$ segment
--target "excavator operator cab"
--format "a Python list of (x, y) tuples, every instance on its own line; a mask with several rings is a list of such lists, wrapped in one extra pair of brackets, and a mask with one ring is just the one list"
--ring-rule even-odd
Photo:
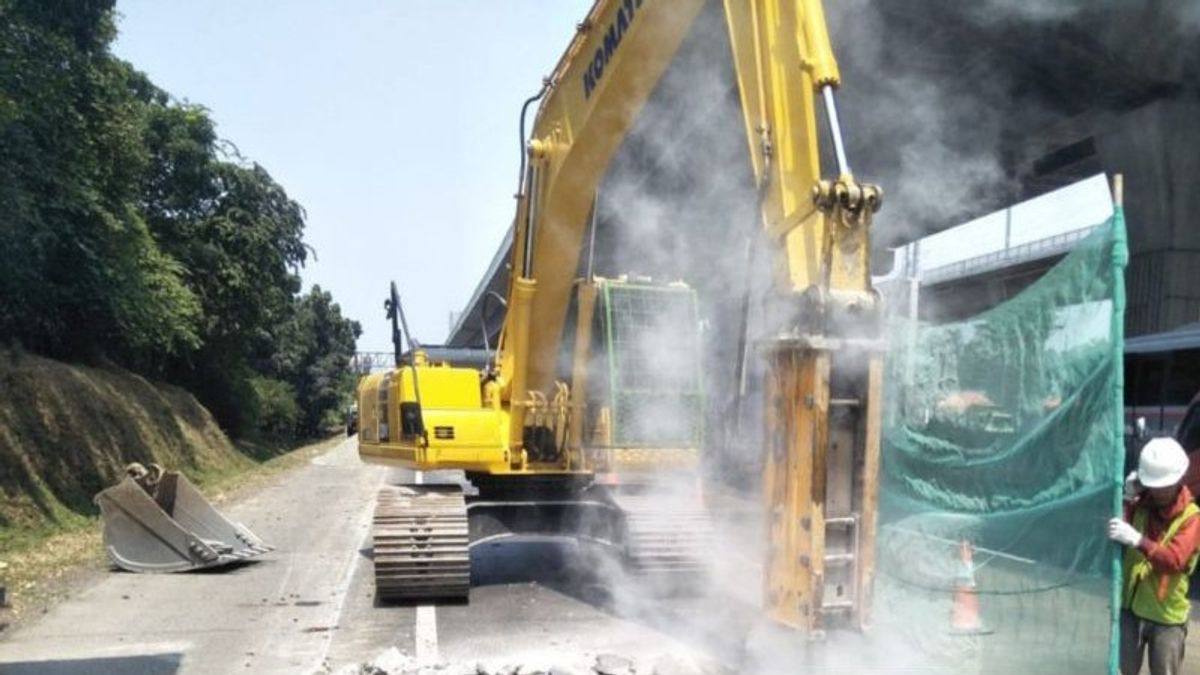
[(681, 282), (665, 283), (622, 277), (613, 279), (597, 278), (578, 284), (574, 341), (576, 346), (570, 379), (573, 395), (581, 397), (579, 442), (599, 472), (634, 473), (659, 470), (665, 466), (698, 465), (698, 452), (703, 442), (705, 401), (700, 354), (701, 335), (696, 291)]

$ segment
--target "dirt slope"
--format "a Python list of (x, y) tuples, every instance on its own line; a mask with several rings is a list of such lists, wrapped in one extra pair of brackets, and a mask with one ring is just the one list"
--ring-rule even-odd
[(156, 462), (200, 479), (243, 469), (256, 464), (232, 445), (209, 414), (187, 391), (149, 380), (121, 369), (76, 366), (11, 351), (0, 351), (0, 552), (20, 544), (22, 540), (60, 528), (82, 524), (97, 512), (90, 500), (95, 493), (119, 479), (127, 462)]

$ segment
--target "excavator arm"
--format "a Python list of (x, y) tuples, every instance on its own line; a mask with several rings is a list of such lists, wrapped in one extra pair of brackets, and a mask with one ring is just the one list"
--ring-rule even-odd
[[(882, 203), (879, 188), (856, 182), (847, 161), (833, 94), (840, 81), (820, 0), (725, 0), (725, 4), (751, 160), (758, 185), (763, 231), (772, 244), (771, 332), (762, 347), (767, 359), (764, 497), (769, 545), (764, 570), (764, 600), (768, 614), (776, 621), (815, 633), (829, 627), (863, 628), (867, 624), (874, 563), (882, 362), (878, 320), (879, 300), (870, 283), (869, 238), (872, 216)], [(822, 106), (836, 164), (834, 178), (823, 177), (818, 129), (818, 100)]]
[(509, 445), (520, 447), (530, 391), (547, 392), (554, 388), (557, 358), (594, 197), (611, 160), (702, 9), (704, 0), (599, 0), (578, 27), (577, 34), (550, 77), (527, 147), (528, 160), (515, 221), (508, 310), (500, 348), (500, 382), (510, 413)]

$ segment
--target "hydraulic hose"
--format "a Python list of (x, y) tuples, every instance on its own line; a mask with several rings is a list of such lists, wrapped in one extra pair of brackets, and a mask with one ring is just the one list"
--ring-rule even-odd
[(507, 307), (507, 303), (505, 299), (495, 291), (488, 290), (481, 301), (480, 316), (481, 333), (484, 344), (485, 351), (491, 352), (490, 343), (486, 319), (488, 315), (489, 303), (493, 299), (499, 302), (502, 307)]
[(518, 185), (517, 196), (523, 194), (525, 178), (526, 160), (526, 139), (525, 122), (527, 113), (529, 106), (541, 99), (546, 93), (550, 86), (550, 81), (548, 77), (543, 82), (541, 89), (533, 96), (525, 100), (522, 106), (520, 115), (519, 124), (520, 166)]
[[(409, 330), (395, 282), (393, 281), (390, 286), (390, 293), (387, 305), (388, 310), (393, 323), (393, 331), (398, 321), (404, 339), (407, 343), (409, 354), (408, 364), (411, 368), (413, 380), (414, 399), (417, 406), (418, 413), (421, 418), (420, 422), (422, 437), (427, 447), (428, 443), (428, 433), (424, 428), (422, 404), (416, 359), (416, 352), (419, 346), (412, 337)], [(399, 353), (399, 341), (396, 339), (396, 348)], [(400, 367), (400, 359), (398, 355), (397, 360), (397, 368)]]

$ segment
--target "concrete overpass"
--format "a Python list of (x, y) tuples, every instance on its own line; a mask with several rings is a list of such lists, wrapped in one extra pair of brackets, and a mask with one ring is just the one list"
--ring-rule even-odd
[(1106, 175), (1097, 175), (1076, 183), (903, 245), (894, 250), (894, 267), (888, 275), (876, 278), (876, 284), (888, 299), (890, 311), (931, 321), (951, 321), (969, 317), (1011, 298), (1036, 280), (1112, 214), (1112, 198)]

